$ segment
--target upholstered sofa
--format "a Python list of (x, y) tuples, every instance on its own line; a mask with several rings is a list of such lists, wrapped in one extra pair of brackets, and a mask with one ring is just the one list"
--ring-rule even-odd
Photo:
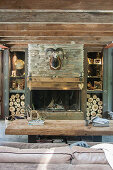
[[(2, 142), (1, 144), (0, 142), (0, 170), (96, 170), (111, 170), (111, 167), (110, 167), (103, 151), (90, 148), (84, 148), (79, 146), (75, 146), (71, 147), (69, 145), (65, 144), (47, 143), (7, 143)], [(95, 143), (90, 143), (91, 146)]]

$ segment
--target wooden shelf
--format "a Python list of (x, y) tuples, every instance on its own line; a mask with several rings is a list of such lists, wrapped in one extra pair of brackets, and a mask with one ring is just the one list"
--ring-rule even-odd
[(87, 90), (87, 93), (103, 93), (103, 90)]
[(88, 65), (98, 65), (102, 66), (102, 64), (89, 64), (88, 62)]
[(14, 78), (17, 79), (15, 78), (21, 79), (25, 79), (25, 76), (14, 76), (16, 77), (10, 76), (10, 78)]
[(10, 93), (25, 93), (25, 90), (10, 90)]

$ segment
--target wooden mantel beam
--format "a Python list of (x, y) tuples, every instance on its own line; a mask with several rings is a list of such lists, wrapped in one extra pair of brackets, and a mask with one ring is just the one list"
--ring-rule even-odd
[(81, 24), (85, 23), (89, 24), (90, 23), (95, 24), (99, 23), (98, 24), (108, 23), (107, 24), (113, 23), (113, 12), (79, 12), (44, 12), (21, 12), (16, 11), (14, 12), (7, 12), (7, 10), (4, 10), (4, 12), (0, 11), (0, 23), (5, 23), (10, 24), (11, 22), (17, 24), (18, 22), (21, 23), (61, 23), (72, 23)]
[(93, 9), (100, 10), (112, 10), (113, 8), (113, 1), (111, 0), (106, 0), (108, 1), (102, 0), (84, 0), (31, 0), (33, 1), (29, 0), (3, 0), (5, 1), (0, 1), (0, 8), (3, 9), (61, 9), (70, 10), (68, 9), (75, 10), (79, 9), (83, 10), (87, 10), (90, 9), (95, 10)]

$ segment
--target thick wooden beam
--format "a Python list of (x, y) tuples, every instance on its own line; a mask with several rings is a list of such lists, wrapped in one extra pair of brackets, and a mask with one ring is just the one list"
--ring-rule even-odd
[(12, 24), (14, 23), (7, 24), (4, 23), (0, 24), (0, 31), (17, 31), (21, 30), (28, 31), (34, 30), (33, 31), (43, 30), (44, 32), (44, 30), (48, 31), (50, 30), (59, 31), (61, 30), (66, 31), (70, 30), (68, 31), (84, 32), (103, 32), (101, 31), (106, 32), (113, 32), (113, 23), (111, 24), (53, 24), (55, 23), (51, 24), (32, 24), (34, 23), (28, 24)]
[[(102, 50), (105, 46), (105, 44), (101, 43), (99, 44), (86, 44), (85, 43), (84, 48), (88, 50), (86, 51), (97, 51), (95, 52), (100, 51), (98, 52), (102, 51)], [(7, 45), (10, 47), (10, 51), (25, 51), (26, 48), (28, 48), (28, 44), (13, 44), (15, 45), (12, 44)], [(62, 42), (62, 45), (63, 44), (67, 43), (66, 42)], [(55, 43), (60, 44), (61, 42), (57, 42)], [(54, 44), (55, 42), (52, 43)], [(69, 42), (68, 43), (69, 45)]]
[(68, 9), (75, 10), (79, 9), (83, 10), (87, 10), (89, 9), (96, 10), (112, 10), (113, 8), (113, 1), (111, 0), (106, 0), (108, 1), (102, 0), (84, 0), (56, 0), (31, 0), (13, 0), (7, 1), (9, 0), (3, 0), (5, 1), (0, 1), (0, 8), (3, 9), (61, 9), (70, 10)]
[(76, 37), (72, 36), (61, 36), (63, 37), (59, 36), (39, 36), (41, 37), (35, 36), (25, 36), (21, 37), (2, 37), (0, 40), (0, 42), (7, 41), (5, 42), (10, 41), (14, 42), (16, 41), (18, 42), (19, 40), (22, 44), (22, 42), (34, 42), (38, 41), (36, 42), (40, 41), (38, 42), (44, 41), (42, 42), (47, 41), (62, 41), (60, 42), (65, 41), (69, 41), (67, 42), (71, 41), (80, 42), (85, 42), (85, 44), (89, 42), (93, 43), (104, 42), (111, 42), (113, 40), (113, 36), (100, 37), (96, 36), (97, 37), (93, 36), (86, 37), (80, 36)]
[(50, 22), (59, 23), (76, 23), (80, 24), (87, 23), (103, 23), (113, 23), (113, 13), (111, 12), (17, 12), (11, 12), (3, 11), (5, 12), (0, 12), (0, 23), (8, 23), (12, 22), (16, 23), (20, 22), (21, 23), (52, 23)]
[(30, 31), (26, 31), (22, 30), (24, 31), (14, 31), (16, 32), (12, 31), (0, 31), (0, 37), (5, 37), (3, 36), (7, 37), (5, 36), (9, 37), (7, 36), (11, 37), (20, 36), (38, 36), (36, 37), (40, 36), (38, 37), (43, 36), (76, 36), (74, 37), (83, 36), (99, 36), (97, 37), (102, 36), (113, 36), (113, 32), (101, 32), (103, 31), (99, 32), (84, 32), (68, 31), (51, 31), (53, 30), (45, 31), (47, 30), (43, 31), (32, 31), (34, 30)]

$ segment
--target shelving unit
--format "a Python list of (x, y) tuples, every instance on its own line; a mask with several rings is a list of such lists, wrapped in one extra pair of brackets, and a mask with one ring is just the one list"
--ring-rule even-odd
[(25, 90), (10, 90), (10, 93), (25, 93)]
[(103, 90), (87, 90), (87, 93), (103, 93)]
[(25, 77), (25, 52), (15, 51), (17, 52), (11, 52), (10, 55), (10, 62), (9, 69), (10, 67), (9, 72), (10, 76), (9, 77), (9, 115), (15, 116), (13, 115), (20, 116), (24, 115), (25, 111), (25, 80), (26, 82)]
[(87, 85), (87, 104), (86, 119), (89, 120), (93, 118), (93, 117), (97, 115), (101, 117), (102, 117), (103, 107), (103, 58), (101, 53), (95, 52), (90, 52), (88, 53), (87, 54)]

